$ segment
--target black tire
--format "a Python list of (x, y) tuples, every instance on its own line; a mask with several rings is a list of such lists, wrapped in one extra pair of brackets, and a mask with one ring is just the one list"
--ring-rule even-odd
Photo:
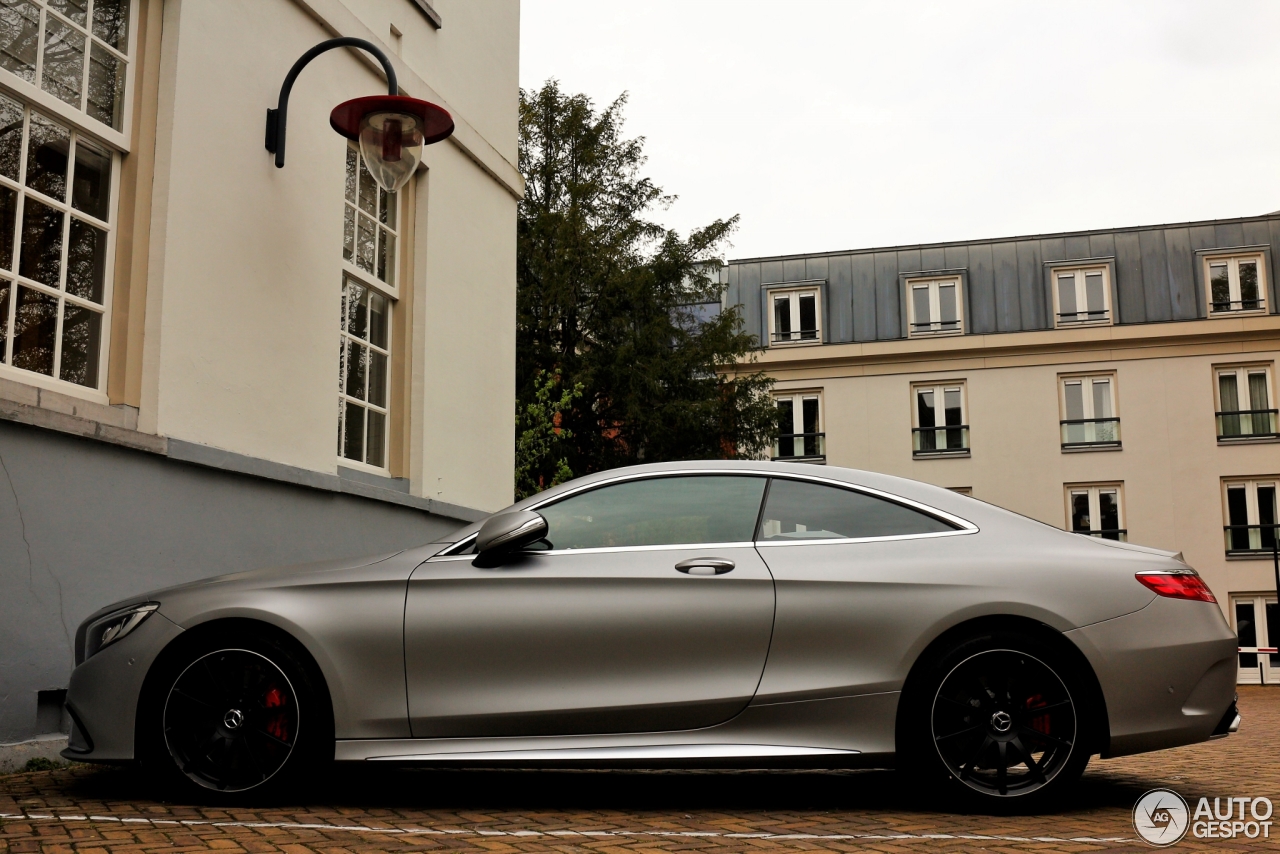
[(978, 634), (934, 653), (913, 677), (902, 699), (903, 713), (899, 720), (898, 748), (901, 765), (915, 781), (941, 783), (941, 789), (975, 807), (998, 812), (1033, 810), (1061, 804), (1061, 796), (1082, 774), (1092, 753), (1094, 712), (1090, 707), (1088, 684), (1073, 660), (1058, 644), (1021, 632), (995, 631)]
[(327, 694), (313, 664), (293, 644), (266, 631), (249, 629), (211, 633), (187, 643), (162, 660), (149, 682), (139, 720), (139, 746), (143, 764), (167, 796), (213, 803), (258, 800), (283, 792), (333, 754), (332, 717)]

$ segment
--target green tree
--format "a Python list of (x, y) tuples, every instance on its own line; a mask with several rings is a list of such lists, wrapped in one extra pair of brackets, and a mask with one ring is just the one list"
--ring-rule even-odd
[(565, 445), (573, 436), (571, 431), (561, 426), (564, 414), (583, 393), (581, 384), (562, 391), (558, 397), (553, 396), (559, 383), (558, 378), (544, 371), (535, 376), (533, 391), (534, 399), (528, 402), (519, 401), (516, 420), (516, 442), (515, 499), (519, 500), (552, 486), (568, 481), (574, 477), (565, 455)]
[(624, 139), (622, 128), (626, 94), (598, 112), (586, 96), (565, 94), (553, 79), (536, 91), (521, 90), (519, 164), (527, 183), (518, 218), (517, 380), (518, 412), (537, 404), (548, 375), (558, 377), (562, 388), (583, 388), (583, 394), (559, 414), (561, 453), (521, 460), (523, 482), (551, 485), (562, 461), (577, 475), (633, 463), (762, 455), (778, 433), (778, 416), (769, 393), (773, 381), (752, 367), (759, 340), (744, 330), (739, 307), (717, 310), (723, 295), (716, 258), (739, 218), (714, 221), (683, 236), (648, 218), (674, 201), (641, 172), (644, 138)]

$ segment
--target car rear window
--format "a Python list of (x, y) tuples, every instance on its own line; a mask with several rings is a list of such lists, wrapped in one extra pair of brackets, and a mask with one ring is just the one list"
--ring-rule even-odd
[(800, 481), (773, 479), (770, 485), (758, 537), (760, 541), (791, 542), (819, 539), (880, 537), (933, 533), (956, 530), (956, 526), (923, 512), (889, 500), (848, 489)]

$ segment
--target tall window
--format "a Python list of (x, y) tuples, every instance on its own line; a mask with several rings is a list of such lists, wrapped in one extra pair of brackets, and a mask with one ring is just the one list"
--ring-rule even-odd
[(1060, 423), (1062, 449), (1112, 448), (1120, 446), (1120, 419), (1116, 416), (1114, 375), (1096, 376), (1072, 376), (1060, 378), (1060, 386), (1062, 419)]
[(1262, 254), (1253, 254), (1229, 257), (1210, 257), (1205, 259), (1205, 280), (1208, 285), (1210, 315), (1241, 312), (1262, 312), (1266, 310), (1266, 293), (1265, 270)]
[(1069, 529), (1073, 532), (1107, 539), (1123, 541), (1127, 540), (1127, 530), (1124, 526), (1122, 504), (1122, 484), (1100, 484), (1096, 485), (1070, 485), (1066, 490)]
[(803, 343), (820, 343), (822, 338), (820, 324), (820, 296), (817, 288), (783, 291), (771, 291), (770, 338), (772, 344)]
[(1224, 504), (1227, 523), (1224, 527), (1227, 554), (1247, 554), (1252, 552), (1271, 553), (1276, 542), (1277, 532), (1277, 478), (1258, 479), (1224, 482)]
[(946, 383), (913, 386), (914, 407), (913, 418), (913, 456), (918, 457), (946, 455), (964, 455), (969, 453), (969, 430), (965, 420), (965, 388), (963, 383)]
[[(111, 194), (114, 154), (76, 131), (0, 94), (0, 361), (11, 367), (99, 390), (105, 372), (100, 370), (109, 287), (107, 263), (112, 235), (113, 208)], [(12, 7), (0, 10), (0, 19), (15, 14)]]
[(908, 280), (907, 285), (909, 321), (908, 330), (909, 337), (935, 335), (958, 334), (963, 331), (963, 316), (959, 277), (935, 280)]
[(127, 65), (129, 0), (3, 0), (0, 4), (0, 67), (49, 93), (92, 118), (117, 130), (122, 129), (124, 93)]
[(1107, 324), (1111, 323), (1109, 277), (1107, 268), (1103, 266), (1053, 271), (1056, 325), (1060, 327), (1084, 324)]
[(774, 460), (812, 461), (817, 462), (825, 460), (825, 434), (822, 427), (821, 396), (817, 391), (775, 396), (775, 402), (781, 416), (781, 432), (773, 454)]
[(1269, 365), (1216, 368), (1217, 432), (1219, 442), (1243, 439), (1280, 437), (1277, 425), (1277, 410), (1273, 405)]
[(391, 323), (395, 294), (397, 198), (378, 189), (354, 145), (347, 148), (341, 320), (340, 324), (338, 454), (345, 459), (381, 469), (386, 467), (390, 388)]

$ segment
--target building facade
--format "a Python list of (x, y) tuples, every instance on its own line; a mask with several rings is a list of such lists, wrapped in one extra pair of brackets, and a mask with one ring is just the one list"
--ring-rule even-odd
[[(0, 9), (0, 744), (58, 732), (76, 625), (92, 610), (147, 589), (267, 565), (399, 550), (506, 505), (512, 501), (516, 210), (524, 188), (517, 165), (519, 3), (515, 0), (11, 0)], [(391, 56), (402, 93), (444, 105), (457, 125), (452, 138), (425, 149), (423, 165), (403, 190), (391, 196), (374, 186), (356, 148), (329, 129), (329, 111), (343, 100), (387, 91), (380, 65), (364, 53), (341, 48), (319, 56), (299, 76), (290, 100), (287, 165), (279, 170), (264, 146), (264, 120), (292, 63), (313, 45), (339, 35), (367, 39)]]
[[(1280, 645), (1280, 624), (1272, 559), (1280, 478), (1280, 428), (1277, 424), (1276, 376), (1280, 331), (1273, 257), (1280, 249), (1279, 213), (1242, 219), (731, 261), (721, 272), (728, 296), (764, 345), (756, 365), (773, 377), (785, 428), (773, 456), (891, 473), (955, 489), (1067, 530), (1178, 551), (1204, 576), (1247, 649)], [(1280, 654), (1241, 653), (1240, 682), (1280, 682)]]

